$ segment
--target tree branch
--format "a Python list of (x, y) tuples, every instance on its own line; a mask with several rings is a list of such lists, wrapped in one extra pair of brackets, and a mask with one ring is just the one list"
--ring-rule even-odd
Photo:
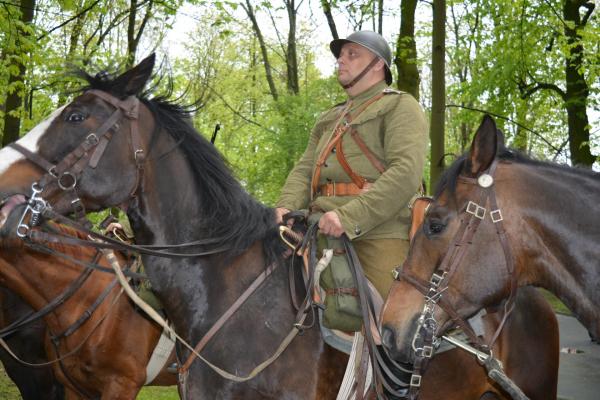
[(582, 20), (581, 21), (581, 26), (586, 26), (587, 23), (595, 8), (595, 3), (591, 2), (587, 2), (581, 5), (587, 9), (587, 11)]
[(44, 38), (54, 31), (59, 29), (73, 21), (79, 18), (96, 6), (99, 2), (101, 0), (95, 0), (91, 5), (84, 9), (80, 12), (62, 23), (54, 27), (47, 31), (43, 34), (37, 37), (38, 41)]
[(565, 92), (555, 84), (549, 83), (535, 83), (537, 84), (529, 89), (520, 95), (522, 99), (527, 99), (535, 93), (540, 90), (547, 89), (556, 92), (564, 101), (568, 100)]
[(546, 139), (539, 133), (513, 120), (509, 118), (486, 110), (460, 105), (450, 104), (446, 104), (446, 108), (460, 108), (487, 114), (510, 122), (527, 131), (530, 132), (539, 138), (551, 148), (559, 154), (562, 150), (556, 147)]
[(235, 109), (225, 100), (223, 96), (216, 91), (211, 85), (207, 85), (212, 92), (222, 101), (224, 105), (236, 115), (245, 121), (262, 129), (270, 133), (277, 134), (277, 132), (271, 129), (266, 127), (255, 121), (245, 116)]

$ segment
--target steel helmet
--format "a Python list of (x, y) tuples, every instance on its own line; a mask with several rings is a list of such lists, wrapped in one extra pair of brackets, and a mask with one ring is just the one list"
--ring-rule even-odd
[(388, 85), (392, 83), (391, 64), (391, 50), (388, 43), (382, 36), (375, 32), (366, 30), (364, 31), (358, 31), (353, 33), (344, 39), (336, 39), (330, 42), (330, 47), (331, 51), (336, 58), (338, 58), (342, 47), (344, 44), (349, 42), (358, 44), (368, 49), (383, 60), (385, 65), (385, 80)]

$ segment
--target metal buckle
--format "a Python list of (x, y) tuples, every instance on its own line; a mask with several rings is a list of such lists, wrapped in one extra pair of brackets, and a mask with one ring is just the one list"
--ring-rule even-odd
[[(73, 174), (68, 171), (66, 171), (62, 173), (58, 179), (58, 186), (64, 191), (70, 190), (74, 189), (77, 183), (77, 178)], [(69, 176), (72, 180), (71, 184), (67, 184), (63, 183), (63, 178), (64, 178)]]
[(95, 133), (91, 133), (86, 137), (86, 141), (91, 145), (94, 146), (98, 144), (99, 143), (99, 139)]
[(485, 216), (486, 212), (485, 208), (480, 206), (476, 203), (472, 201), (469, 201), (467, 205), (466, 212), (474, 216), (479, 219), (483, 220)]
[[(42, 191), (39, 187), (39, 183), (35, 182), (32, 185), (32, 193), (30, 199), (28, 200), (27, 205), (18, 223), (16, 231), (18, 237), (25, 238), (28, 234), (32, 227), (36, 226), (38, 223), (42, 212), (49, 206), (42, 197), (37, 195)], [(29, 223), (25, 223), (25, 219), (30, 212), (31, 216)]]
[(411, 374), (410, 386), (413, 387), (420, 387), (421, 383), (421, 380), (422, 376), (417, 374), (413, 374), (412, 376)]
[(71, 201), (72, 210), (77, 216), (79, 216), (84, 213), (85, 209), (83, 204), (80, 198), (77, 198)]
[(49, 168), (47, 172), (53, 177), (53, 178), (58, 179), (58, 175), (56, 171), (56, 165), (54, 165), (50, 168)]
[(433, 347), (431, 346), (423, 346), (422, 351), (422, 353), (423, 357), (427, 358), (431, 358), (433, 354)]
[(144, 150), (140, 149), (136, 149), (134, 153), (134, 158), (136, 162), (139, 162), (141, 157), (143, 157), (144, 153)]
[(438, 273), (433, 273), (432, 277), (430, 279), (430, 283), (437, 288), (441, 283), (445, 277), (447, 273), (445, 270), (442, 274), (443, 275), (436, 274)]
[(396, 280), (400, 280), (401, 274), (401, 272), (399, 270), (400, 267), (397, 267), (392, 270), (392, 275), (395, 281)]
[(500, 209), (496, 209), (498, 210), (491, 211), (490, 214), (491, 219), (493, 223), (497, 223), (498, 222), (503, 221), (503, 217)]

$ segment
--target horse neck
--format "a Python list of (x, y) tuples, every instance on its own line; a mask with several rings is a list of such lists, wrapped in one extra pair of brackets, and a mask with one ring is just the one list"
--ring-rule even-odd
[[(268, 265), (263, 249), (263, 237), (257, 231), (265, 231), (270, 219), (274, 220), (267, 210), (245, 194), (235, 191), (240, 198), (237, 204), (231, 198), (229, 204), (236, 209), (235, 214), (241, 214), (246, 225), (254, 230), (247, 237), (256, 237), (249, 240), (243, 251), (235, 247), (233, 255), (229, 252), (211, 256), (180, 259), (164, 259), (156, 257), (144, 257), (143, 261), (155, 291), (167, 309), (167, 313), (179, 330), (194, 340), (198, 340), (197, 331), (203, 331), (220, 316)], [(175, 244), (210, 238), (213, 233), (208, 230), (202, 214), (207, 212), (202, 210), (203, 205), (202, 191), (191, 170), (186, 157), (175, 151), (158, 165), (148, 165), (144, 179), (148, 189), (139, 197), (138, 204), (127, 212), (138, 244)], [(286, 274), (283, 268), (279, 269), (270, 280), (271, 294), (264, 302), (265, 312), (278, 312), (293, 317), (289, 301), (280, 301), (288, 294)], [(226, 222), (213, 220), (216, 225), (220, 223), (218, 237), (228, 230), (235, 234), (237, 229)], [(265, 296), (261, 289), (252, 295), (251, 302), (258, 296)], [(157, 142), (156, 146), (169, 148), (171, 144)], [(216, 209), (222, 204), (208, 204)], [(192, 251), (202, 251), (202, 248), (193, 248)], [(253, 211), (244, 215), (245, 209)]]
[(544, 287), (559, 297), (596, 337), (600, 339), (600, 294), (597, 284), (600, 278), (600, 254), (597, 241), (600, 236), (600, 231), (596, 222), (600, 220), (599, 212), (595, 204), (600, 196), (599, 178), (572, 170), (548, 166), (515, 165), (511, 169), (510, 184), (514, 189), (509, 200), (504, 204), (517, 204), (516, 211), (504, 209), (511, 217), (517, 233), (513, 242), (513, 247), (522, 249), (516, 257), (520, 261), (521, 283)]
[[(42, 307), (46, 304), (46, 300), (35, 288), (30, 280), (20, 272), (21, 268), (16, 268), (14, 259), (3, 254), (0, 258), (0, 278), (2, 285), (20, 297), (34, 309), (38, 309)], [(20, 263), (25, 258), (18, 257), (16, 264)]]
[[(58, 296), (81, 274), (83, 269), (79, 266), (58, 257), (53, 257), (35, 251), (25, 247), (8, 252), (0, 258), (0, 273), (6, 287), (18, 295), (35, 310), (39, 310)], [(100, 274), (95, 274), (98, 276), (88, 278), (87, 282), (73, 294), (70, 300), (80, 308), (85, 309), (97, 297), (99, 290), (105, 286), (101, 283), (108, 279)], [(93, 255), (89, 249), (77, 249), (77, 254), (62, 247), (59, 251), (84, 261), (91, 261)], [(65, 315), (59, 309), (59, 313), (52, 313), (45, 319), (50, 326), (62, 326), (71, 322), (64, 319)]]

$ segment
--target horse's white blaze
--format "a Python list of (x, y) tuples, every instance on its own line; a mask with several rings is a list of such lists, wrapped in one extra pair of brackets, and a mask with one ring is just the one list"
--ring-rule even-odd
[[(45, 120), (36, 126), (23, 137), (16, 142), (30, 151), (34, 153), (38, 153), (38, 142), (52, 122), (62, 111), (66, 107), (64, 106), (56, 110)], [(11, 148), (6, 147), (0, 150), (0, 175), (4, 173), (10, 166), (21, 159), (25, 158), (21, 153)]]

